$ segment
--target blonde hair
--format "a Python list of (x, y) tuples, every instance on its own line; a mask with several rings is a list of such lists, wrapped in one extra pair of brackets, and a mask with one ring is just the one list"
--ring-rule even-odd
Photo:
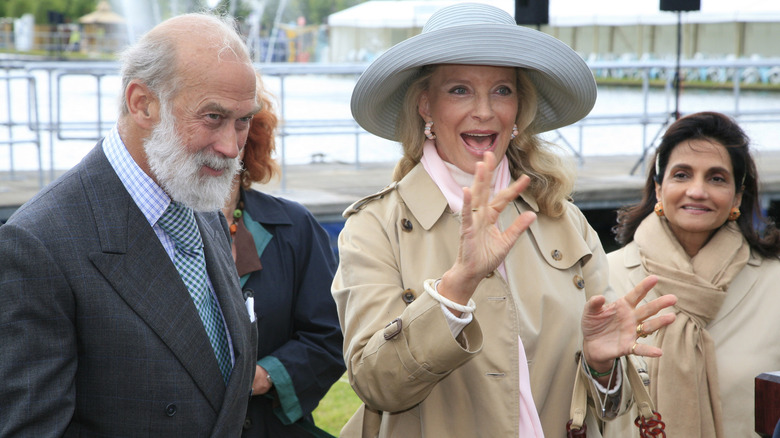
[[(557, 145), (543, 140), (535, 133), (534, 124), (537, 108), (537, 100), (536, 89), (525, 71), (517, 68), (518, 115), (516, 119), (519, 135), (511, 141), (506, 153), (512, 178), (516, 179), (525, 174), (531, 178), (531, 183), (526, 191), (535, 198), (541, 213), (551, 217), (560, 217), (564, 212), (574, 186), (575, 174), (572, 161), (563, 158)], [(402, 144), (403, 155), (394, 169), (393, 180), (398, 182), (419, 163), (422, 157), (423, 145), (426, 139), (423, 132), (425, 123), (418, 113), (418, 103), (422, 93), (428, 89), (431, 77), (438, 66), (430, 65), (421, 68), (407, 89), (396, 129), (396, 136)]]

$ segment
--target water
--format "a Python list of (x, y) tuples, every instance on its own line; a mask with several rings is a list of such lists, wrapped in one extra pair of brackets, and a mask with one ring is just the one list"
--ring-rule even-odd
[[(355, 135), (332, 134), (328, 135), (289, 136), (277, 142), (277, 158), (281, 159), (282, 142), (284, 145), (284, 159), (287, 164), (303, 164), (311, 162), (314, 157), (329, 162), (354, 162), (358, 152), (360, 162), (395, 162), (400, 156), (400, 147), (395, 143), (367, 134), (359, 135), (359, 152), (355, 146)], [(280, 113), (286, 120), (351, 119), (349, 101), (354, 82), (354, 77), (291, 76), (284, 79), (286, 107)], [(579, 127), (569, 127), (559, 130), (560, 135), (585, 156), (624, 154), (639, 155), (660, 129), (660, 124), (650, 125), (644, 133), (641, 125), (625, 123), (607, 126), (588, 126), (583, 129), (581, 145)], [(63, 76), (59, 85), (62, 92), (59, 110), (62, 122), (84, 124), (80, 131), (62, 133), (65, 138), (97, 136), (98, 92), (95, 79), (87, 76)], [(55, 134), (50, 142), (48, 132), (41, 132), (42, 160), (47, 170), (51, 164), (58, 170), (68, 169), (77, 163), (95, 144), (94, 140), (59, 139)], [(644, 106), (641, 89), (601, 86), (595, 107), (591, 114), (597, 116), (640, 113)], [(680, 110), (684, 113), (707, 110), (727, 112), (735, 111), (731, 90), (704, 90), (684, 89), (681, 95)], [(742, 122), (743, 127), (751, 137), (755, 151), (780, 149), (777, 134), (780, 122), (776, 116), (772, 122)], [(100, 78), (100, 115), (105, 122), (114, 121), (117, 116), (119, 77), (111, 75)], [(743, 111), (777, 110), (779, 93), (742, 91), (738, 108)], [(12, 81), (10, 91), (13, 103), (10, 113), (15, 121), (27, 119), (28, 104), (26, 84), (20, 81)], [(38, 159), (32, 144), (18, 144), (13, 151), (13, 165), (16, 170), (38, 170)], [(670, 114), (674, 107), (673, 95), (658, 89), (651, 89), (647, 106), (648, 113)], [(38, 82), (39, 117), (44, 122), (49, 120), (47, 77), (43, 72), (35, 72)], [(5, 82), (0, 80), (0, 124), (8, 120), (9, 110), (4, 104), (8, 91)], [(9, 146), (0, 144), (0, 171), (9, 169), (11, 160)], [(281, 80), (277, 77), (267, 77), (265, 81), (268, 89), (276, 95), (280, 94)], [(33, 134), (25, 128), (18, 127), (13, 130), (13, 138), (29, 138)], [(0, 141), (9, 139), (8, 128), (0, 126)], [(563, 143), (554, 132), (544, 135), (559, 144)]]

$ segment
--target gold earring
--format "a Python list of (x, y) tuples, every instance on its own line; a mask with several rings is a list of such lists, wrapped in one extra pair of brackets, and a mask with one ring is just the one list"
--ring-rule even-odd
[(664, 216), (664, 212), (663, 205), (661, 201), (658, 201), (655, 205), (654, 210), (656, 215), (660, 217), (662, 217)]
[(728, 218), (728, 221), (736, 221), (741, 215), (741, 213), (738, 207), (733, 207), (730, 211)]

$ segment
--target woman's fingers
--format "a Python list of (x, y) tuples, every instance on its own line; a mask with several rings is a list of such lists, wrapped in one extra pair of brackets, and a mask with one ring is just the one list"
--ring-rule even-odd
[(515, 219), (511, 225), (504, 231), (504, 235), (506, 236), (507, 240), (513, 244), (521, 234), (527, 230), (537, 217), (535, 213), (530, 211), (523, 213)]
[(645, 343), (635, 342), (630, 349), (629, 354), (633, 354), (638, 356), (651, 357), (660, 357), (662, 354), (662, 350), (659, 348)]
[[(676, 304), (677, 298), (675, 295), (667, 294), (653, 300), (643, 305), (638, 305), (646, 296), (649, 291), (657, 284), (658, 278), (654, 275), (650, 275), (644, 279), (631, 291), (625, 295), (626, 302), (635, 308), (634, 313), (636, 320), (642, 323), (662, 310), (670, 307)], [(652, 323), (654, 331), (673, 322), (675, 318), (673, 313), (654, 318)], [(647, 333), (647, 329), (643, 330)]]
[(495, 165), (495, 155), (491, 152), (486, 152), (482, 162), (477, 163), (475, 175), (472, 185), (472, 202), (471, 209), (477, 208), (476, 209), (487, 207), (490, 196), (490, 186)]
[(658, 278), (654, 275), (650, 275), (645, 278), (633, 289), (624, 296), (628, 304), (635, 308), (635, 316), (638, 321), (642, 321), (655, 315), (660, 311), (666, 308), (673, 306), (677, 301), (677, 297), (670, 294), (664, 295), (651, 301), (646, 304), (640, 306), (639, 303), (646, 297), (648, 292), (657, 284)]
[(496, 158), (492, 152), (486, 152), (482, 162), (477, 163), (474, 180), (470, 189), (470, 195), (469, 202), (466, 202), (464, 193), (464, 203), (463, 208), (465, 215), (478, 212), (481, 209), (489, 207), (498, 213), (502, 212), (507, 205), (515, 200), (529, 185), (531, 180), (527, 175), (523, 175), (507, 187), (497, 193), (495, 197), (491, 200), (491, 185), (496, 164)]
[(530, 178), (526, 175), (522, 175), (519, 179), (515, 181), (506, 188), (497, 193), (490, 206), (499, 213), (504, 210), (504, 208), (516, 199), (522, 192), (526, 190), (530, 183)]
[(641, 356), (654, 357), (660, 357), (663, 351), (659, 348), (649, 344), (639, 342), (639, 339), (651, 334), (675, 321), (677, 315), (673, 314), (666, 314), (645, 321), (638, 324), (636, 331), (637, 333), (637, 338), (629, 353)]
[(586, 316), (599, 314), (603, 309), (603, 307), (606, 303), (606, 297), (602, 295), (596, 295), (587, 300), (585, 306), (584, 313)]
[(463, 205), (461, 214), (463, 227), (467, 229), (471, 227), (473, 222), (472, 219), (472, 212), (474, 207), (472, 207), (472, 189), (463, 186)]
[(650, 275), (646, 277), (629, 292), (625, 296), (626, 301), (633, 307), (636, 308), (636, 307), (653, 287), (657, 284), (658, 278), (654, 275)]
[[(637, 323), (635, 330), (636, 339), (629, 352), (631, 354), (648, 357), (660, 357), (662, 354), (662, 350), (655, 346), (637, 341), (674, 322), (676, 318), (675, 313), (669, 313), (654, 317), (662, 310), (670, 307), (677, 303), (677, 296), (666, 294), (634, 309), (634, 313)], [(653, 276), (648, 276), (628, 294), (626, 296), (628, 302), (633, 305), (640, 302), (647, 294), (651, 287), (657, 283), (657, 277)]]
[(666, 314), (654, 318), (648, 319), (638, 323), (636, 331), (636, 335), (639, 337), (645, 337), (670, 324), (676, 319), (676, 314)]
[(667, 294), (653, 300), (644, 305), (638, 306), (635, 310), (635, 316), (638, 321), (642, 321), (655, 315), (660, 311), (676, 304), (677, 298), (675, 295)]

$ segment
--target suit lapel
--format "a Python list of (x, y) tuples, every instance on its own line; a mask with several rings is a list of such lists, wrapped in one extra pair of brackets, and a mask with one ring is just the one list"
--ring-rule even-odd
[(208, 214), (196, 213), (196, 218), (204, 243), (204, 248), (207, 270), (213, 286), (229, 332), (232, 340), (234, 354), (237, 363), (243, 353), (246, 341), (244, 337), (245, 331), (240, 324), (249, 322), (249, 315), (245, 306), (233, 260), (229, 259), (227, 246), (228, 242), (226, 234), (220, 236), (217, 231), (221, 225), (219, 221), (218, 213)]
[[(254, 374), (256, 336), (250, 321), (248, 312), (244, 304), (244, 300), (234, 262), (229, 252), (229, 243), (226, 223), (222, 233), (218, 230), (223, 229), (221, 213), (195, 213), (204, 243), (204, 247), (207, 269), (219, 303), (230, 338), (234, 354), (235, 364), (225, 392), (225, 399), (216, 424), (224, 424), (241, 405), (246, 406), (250, 397), (251, 379)], [(213, 436), (219, 436), (223, 433), (215, 428)]]
[(212, 347), (193, 302), (173, 263), (167, 255), (150, 225), (127, 192), (99, 146), (87, 156), (80, 175), (90, 204), (100, 240), (102, 252), (90, 254), (90, 258), (97, 268), (128, 305), (159, 337), (170, 349), (200, 388), (215, 410), (219, 411), (223, 402), (225, 388)]

